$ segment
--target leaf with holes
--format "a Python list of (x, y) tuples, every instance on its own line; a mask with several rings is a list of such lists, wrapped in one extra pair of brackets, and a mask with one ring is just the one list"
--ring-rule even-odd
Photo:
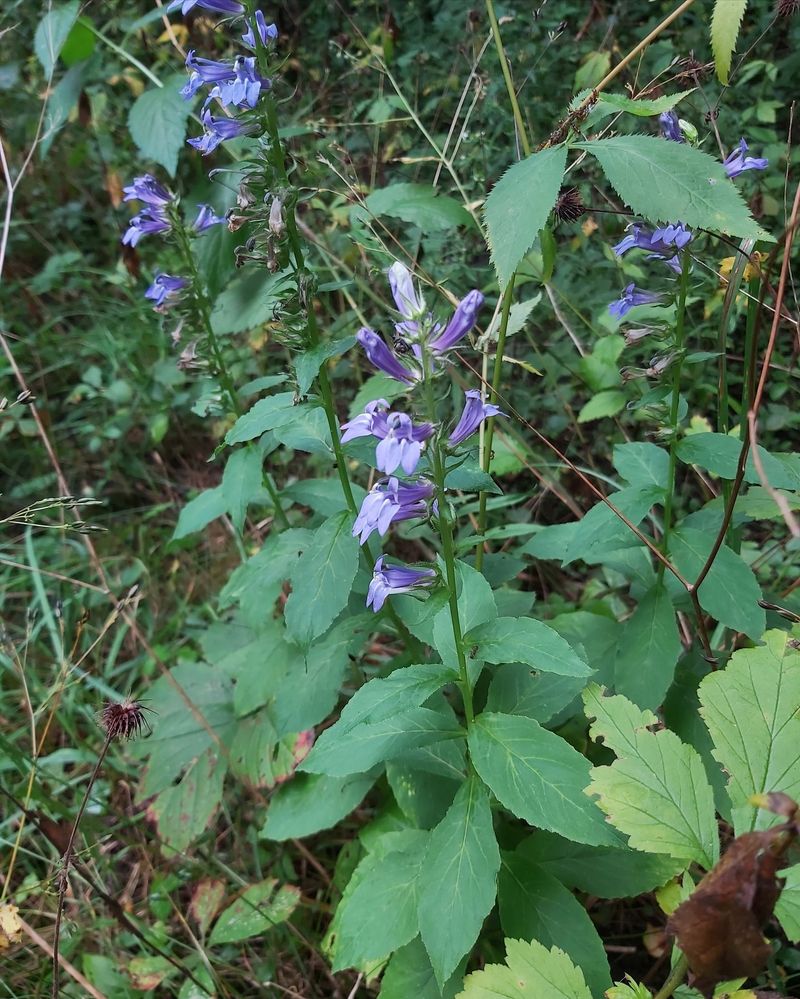
[(294, 911), (300, 900), (300, 890), (293, 885), (283, 885), (278, 888), (278, 880), (270, 878), (251, 886), (219, 915), (208, 941), (209, 946), (241, 941), (266, 932), (275, 926), (286, 921)]

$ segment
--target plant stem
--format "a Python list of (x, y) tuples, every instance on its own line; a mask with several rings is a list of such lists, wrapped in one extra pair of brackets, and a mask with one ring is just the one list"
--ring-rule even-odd
[[(670, 433), (668, 475), (664, 505), (664, 523), (661, 550), (667, 556), (672, 516), (673, 498), (676, 480), (678, 432), (680, 397), (680, 382), (683, 363), (685, 334), (685, 316), (690, 260), (689, 254), (683, 250), (675, 330), (675, 344), (677, 356), (672, 366), (672, 394), (669, 419)], [(658, 581), (662, 583), (664, 572), (664, 562), (659, 564)]]
[(685, 956), (681, 955), (661, 989), (655, 994), (654, 999), (668, 999), (682, 983), (688, 970), (688, 962)]
[(499, 26), (494, 9), (493, 0), (484, 0), (500, 64), (511, 105), (519, 140), (526, 158), (531, 154), (531, 148), (522, 116), (501, 37)]
[[(505, 290), (499, 327), (489, 401), (493, 404), (497, 402), (500, 387), (504, 349), (516, 274), (513, 274)], [(487, 420), (482, 442), (481, 457), (481, 468), (488, 474), (491, 463), (493, 436), (495, 418), (491, 417)], [(487, 517), (487, 494), (482, 490), (479, 495), (478, 532), (480, 537), (485, 533)], [(475, 557), (475, 567), (479, 572), (482, 568), (484, 551), (484, 543), (480, 541), (476, 544)]]

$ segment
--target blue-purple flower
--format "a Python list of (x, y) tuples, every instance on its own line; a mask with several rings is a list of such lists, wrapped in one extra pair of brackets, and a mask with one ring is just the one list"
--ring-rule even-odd
[(201, 121), (206, 131), (201, 136), (188, 139), (188, 143), (198, 150), (204, 155), (208, 155), (224, 141), (246, 134), (251, 134), (255, 126), (232, 118), (222, 117), (215, 117), (206, 109), (202, 112)]
[(124, 201), (138, 200), (152, 208), (163, 209), (173, 201), (174, 195), (150, 174), (146, 174), (134, 178), (133, 182), (123, 189)]
[(749, 147), (744, 138), (741, 138), (737, 147), (723, 161), (724, 168), (728, 177), (732, 179), (749, 169), (761, 170), (766, 169), (769, 163), (767, 158), (746, 156)]
[(653, 304), (661, 301), (661, 295), (637, 288), (634, 283), (630, 283), (624, 290), (620, 299), (609, 304), (608, 309), (610, 314), (617, 319), (621, 319), (634, 307), (640, 305)]
[(662, 134), (668, 140), (679, 142), (686, 142), (680, 127), (678, 114), (674, 110), (670, 110), (659, 115), (659, 120), (661, 128)]
[(188, 279), (159, 272), (145, 292), (145, 298), (154, 302), (155, 311), (164, 311), (172, 301), (179, 297), (181, 292), (189, 284)]
[(399, 362), (380, 336), (374, 331), (367, 327), (363, 327), (356, 333), (356, 338), (363, 348), (369, 360), (375, 367), (394, 378), (409, 384), (419, 379), (419, 373), (411, 370)]
[(443, 331), (429, 340), (428, 347), (434, 353), (439, 354), (455, 346), (473, 326), (484, 300), (482, 293), (477, 290), (472, 290), (462, 299), (449, 322)]
[(505, 416), (497, 405), (484, 402), (479, 391), (475, 390), (467, 390), (464, 408), (460, 419), (448, 438), (449, 446), (454, 447), (460, 444), (478, 430), (479, 426), (486, 418), (498, 416)]
[(342, 426), (342, 443), (364, 436), (375, 436), (379, 441), (376, 450), (376, 467), (389, 475), (400, 466), (409, 476), (414, 472), (421, 456), (422, 443), (434, 433), (435, 427), (429, 423), (414, 425), (411, 417), (404, 413), (390, 411), (386, 400), (380, 399), (368, 403), (364, 412)]
[(613, 252), (618, 256), (624, 255), (628, 250), (636, 248), (648, 251), (650, 257), (662, 259), (678, 274), (681, 270), (681, 262), (677, 254), (668, 251), (683, 249), (693, 237), (691, 232), (683, 223), (679, 222), (652, 230), (636, 223), (629, 227), (628, 234), (617, 244), (613, 247)]
[(216, 13), (229, 14), (240, 14), (244, 12), (244, 8), (243, 4), (234, 0), (172, 0), (167, 8), (167, 13), (172, 12), (180, 8), (183, 15), (187, 14), (196, 6), (209, 10)]
[(401, 335), (415, 337), (419, 330), (419, 321), (425, 313), (425, 305), (424, 300), (415, 287), (410, 271), (400, 261), (395, 261), (388, 270), (388, 278), (393, 297), (398, 310), (403, 317), (403, 322), (396, 324), (396, 328)]
[(408, 593), (431, 586), (436, 582), (437, 572), (430, 568), (415, 568), (407, 566), (385, 564), (385, 555), (377, 559), (374, 567), (373, 576), (369, 586), (366, 603), (376, 613), (380, 611), (389, 596)]
[(261, 76), (257, 71), (255, 57), (239, 56), (231, 63), (197, 57), (192, 49), (186, 57), (186, 65), (190, 72), (189, 80), (179, 93), (186, 99), (191, 99), (203, 85), (213, 85), (208, 99), (217, 98), (223, 106), (234, 105), (238, 107), (255, 108), (262, 90), (270, 89), (271, 81)]
[(433, 496), (435, 491), (433, 484), (420, 478), (415, 485), (400, 483), (396, 477), (391, 476), (378, 481), (364, 499), (352, 531), (353, 535), (358, 537), (361, 544), (365, 543), (373, 531), (377, 531), (384, 536), (392, 522), (427, 516), (428, 502)]
[(216, 215), (210, 205), (201, 203), (198, 207), (198, 214), (193, 224), (193, 229), (198, 233), (202, 233), (211, 227), (217, 224), (221, 224), (226, 222), (225, 217)]
[[(264, 14), (261, 10), (257, 10), (255, 13), (256, 24), (262, 45), (267, 45), (268, 41), (277, 39), (278, 35), (278, 30), (275, 24), (267, 24)], [(253, 48), (256, 48), (256, 42), (252, 27), (249, 25), (247, 30), (242, 36), (242, 41)]]
[(125, 232), (121, 241), (123, 245), (136, 246), (140, 238), (144, 235), (167, 232), (172, 227), (169, 219), (157, 209), (146, 208), (130, 219), (128, 228)]

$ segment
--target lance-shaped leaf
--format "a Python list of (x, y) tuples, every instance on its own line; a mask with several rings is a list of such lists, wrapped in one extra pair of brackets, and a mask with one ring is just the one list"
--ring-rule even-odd
[(732, 55), (735, 48), (741, 24), (747, 5), (747, 0), (716, 0), (712, 16), (711, 29), (711, 43), (719, 82), (727, 85)]
[(591, 728), (592, 737), (603, 739), (619, 758), (611, 765), (592, 769), (592, 782), (586, 793), (598, 796), (598, 803), (614, 825), (628, 836), (631, 847), (648, 852), (667, 854), (685, 862), (696, 861), (707, 868), (711, 868), (720, 855), (712, 790), (708, 782), (701, 758), (693, 748), (681, 742), (674, 733), (667, 731), (651, 732), (648, 727), (656, 723), (655, 715), (641, 711), (623, 696), (605, 697), (602, 688), (592, 683), (583, 694), (587, 716), (596, 719)]
[(589, 667), (560, 635), (542, 622), (526, 617), (500, 617), (474, 629), (465, 636), (465, 645), (478, 645), (477, 657), (494, 664), (520, 662), (541, 671), (576, 677), (589, 676), (592, 672)]
[(539, 942), (506, 939), (506, 965), (489, 965), (482, 970), (469, 975), (465, 980), (463, 990), (455, 999), (592, 999), (592, 995), (587, 986), (582, 973), (563, 951), (554, 946), (549, 950)]
[(626, 621), (618, 644), (614, 667), (615, 689), (641, 707), (655, 709), (661, 704), (673, 680), (676, 665), (682, 649), (672, 601), (666, 589), (658, 584), (645, 594), (631, 617)]
[(474, 776), (463, 784), (446, 815), (432, 832), (420, 875), (419, 927), (438, 982), (441, 988), (460, 960), (473, 947), (485, 918), (494, 904), (500, 856), (494, 833), (487, 791)]
[(797, 799), (800, 795), (800, 654), (790, 645), (791, 637), (783, 631), (775, 630), (764, 634), (765, 645), (735, 652), (726, 669), (710, 674), (704, 678), (699, 687), (700, 710), (714, 742), (713, 754), (729, 774), (728, 792), (732, 802), (734, 826), (737, 834), (770, 826), (781, 820), (770, 812), (748, 805), (750, 795), (779, 790)]

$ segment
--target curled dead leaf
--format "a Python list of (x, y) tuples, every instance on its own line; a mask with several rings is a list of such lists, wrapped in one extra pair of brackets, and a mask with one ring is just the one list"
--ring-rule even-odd
[(0, 951), (8, 948), (13, 944), (19, 942), (22, 936), (22, 927), (19, 919), (17, 906), (6, 903), (0, 904)]

